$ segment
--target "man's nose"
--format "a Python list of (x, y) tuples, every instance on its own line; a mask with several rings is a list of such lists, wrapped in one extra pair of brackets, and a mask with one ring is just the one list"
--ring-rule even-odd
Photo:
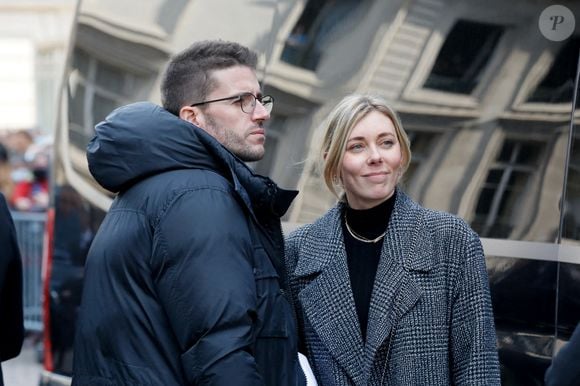
[(252, 115), (254, 120), (268, 120), (270, 117), (270, 113), (265, 107), (259, 100), (256, 100), (256, 104)]

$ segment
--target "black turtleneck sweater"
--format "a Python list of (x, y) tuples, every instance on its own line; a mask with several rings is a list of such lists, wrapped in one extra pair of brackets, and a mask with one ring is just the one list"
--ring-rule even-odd
[(367, 243), (358, 240), (350, 234), (345, 225), (345, 218), (351, 230), (357, 235), (367, 239), (374, 239), (386, 231), (395, 200), (395, 193), (389, 199), (375, 207), (363, 210), (356, 210), (347, 206), (342, 219), (342, 225), (351, 285), (363, 339), (366, 341), (366, 336), (371, 295), (379, 261), (384, 238), (374, 243)]

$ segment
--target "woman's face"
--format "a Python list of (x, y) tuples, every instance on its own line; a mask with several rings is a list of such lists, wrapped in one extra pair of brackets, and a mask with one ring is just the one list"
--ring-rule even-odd
[(399, 179), (402, 160), (402, 154), (400, 146), (392, 120), (381, 112), (373, 111), (364, 117), (354, 127), (348, 139), (341, 169), (341, 178), (348, 202), (352, 209), (367, 209), (376, 206), (392, 196)]

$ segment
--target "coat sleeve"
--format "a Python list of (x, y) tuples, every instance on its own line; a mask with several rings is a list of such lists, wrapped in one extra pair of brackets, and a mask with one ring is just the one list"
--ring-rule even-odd
[(302, 326), (303, 324), (300, 317), (301, 309), (298, 299), (298, 295), (294, 281), (294, 274), (298, 261), (301, 241), (308, 228), (308, 225), (297, 229), (290, 233), (285, 239), (285, 256), (286, 272), (288, 276), (288, 288), (290, 292), (290, 300), (296, 316), (298, 324), (298, 351), (306, 356), (307, 353)]
[(580, 378), (580, 366), (578, 366), (578, 358), (580, 358), (580, 323), (578, 323), (570, 339), (553, 359), (551, 364), (545, 374), (545, 386), (572, 386), (576, 384)]
[(458, 385), (500, 385), (500, 376), (496, 342), (496, 336), (490, 294), (488, 277), (485, 265), (485, 258), (479, 237), (473, 232), (469, 232), (463, 269), (459, 273), (455, 295), (452, 307), (451, 334), (451, 353), (453, 384)]
[(2, 249), (0, 257), (0, 360), (3, 361), (17, 356), (20, 352), (24, 337), (23, 313), (22, 300), (22, 268), (20, 254), (18, 247), (15, 228), (4, 198), (0, 193), (0, 245)]
[(263, 385), (251, 350), (255, 339), (255, 330), (257, 299), (252, 260), (252, 246), (245, 213), (229, 192), (214, 187), (187, 192), (176, 198), (163, 215), (157, 227), (154, 239), (154, 256), (162, 256), (162, 262), (156, 272), (158, 294), (172, 326), (177, 341), (182, 351), (181, 358), (182, 369), (189, 383), (197, 385), (210, 385), (215, 386), (236, 384), (242, 386)]

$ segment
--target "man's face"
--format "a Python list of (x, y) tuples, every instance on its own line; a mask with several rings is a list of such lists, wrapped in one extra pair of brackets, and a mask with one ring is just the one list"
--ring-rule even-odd
[[(225, 147), (245, 162), (259, 161), (264, 156), (265, 132), (263, 122), (269, 119), (270, 115), (263, 105), (257, 101), (254, 110), (248, 113), (242, 111), (240, 101), (230, 100), (224, 100), (190, 108), (194, 114), (190, 121), (204, 130), (214, 137)], [(243, 66), (236, 66), (231, 68), (214, 71), (212, 76), (217, 85), (205, 99), (210, 100), (225, 98), (249, 92), (259, 98), (262, 94), (256, 75), (251, 68)]]

